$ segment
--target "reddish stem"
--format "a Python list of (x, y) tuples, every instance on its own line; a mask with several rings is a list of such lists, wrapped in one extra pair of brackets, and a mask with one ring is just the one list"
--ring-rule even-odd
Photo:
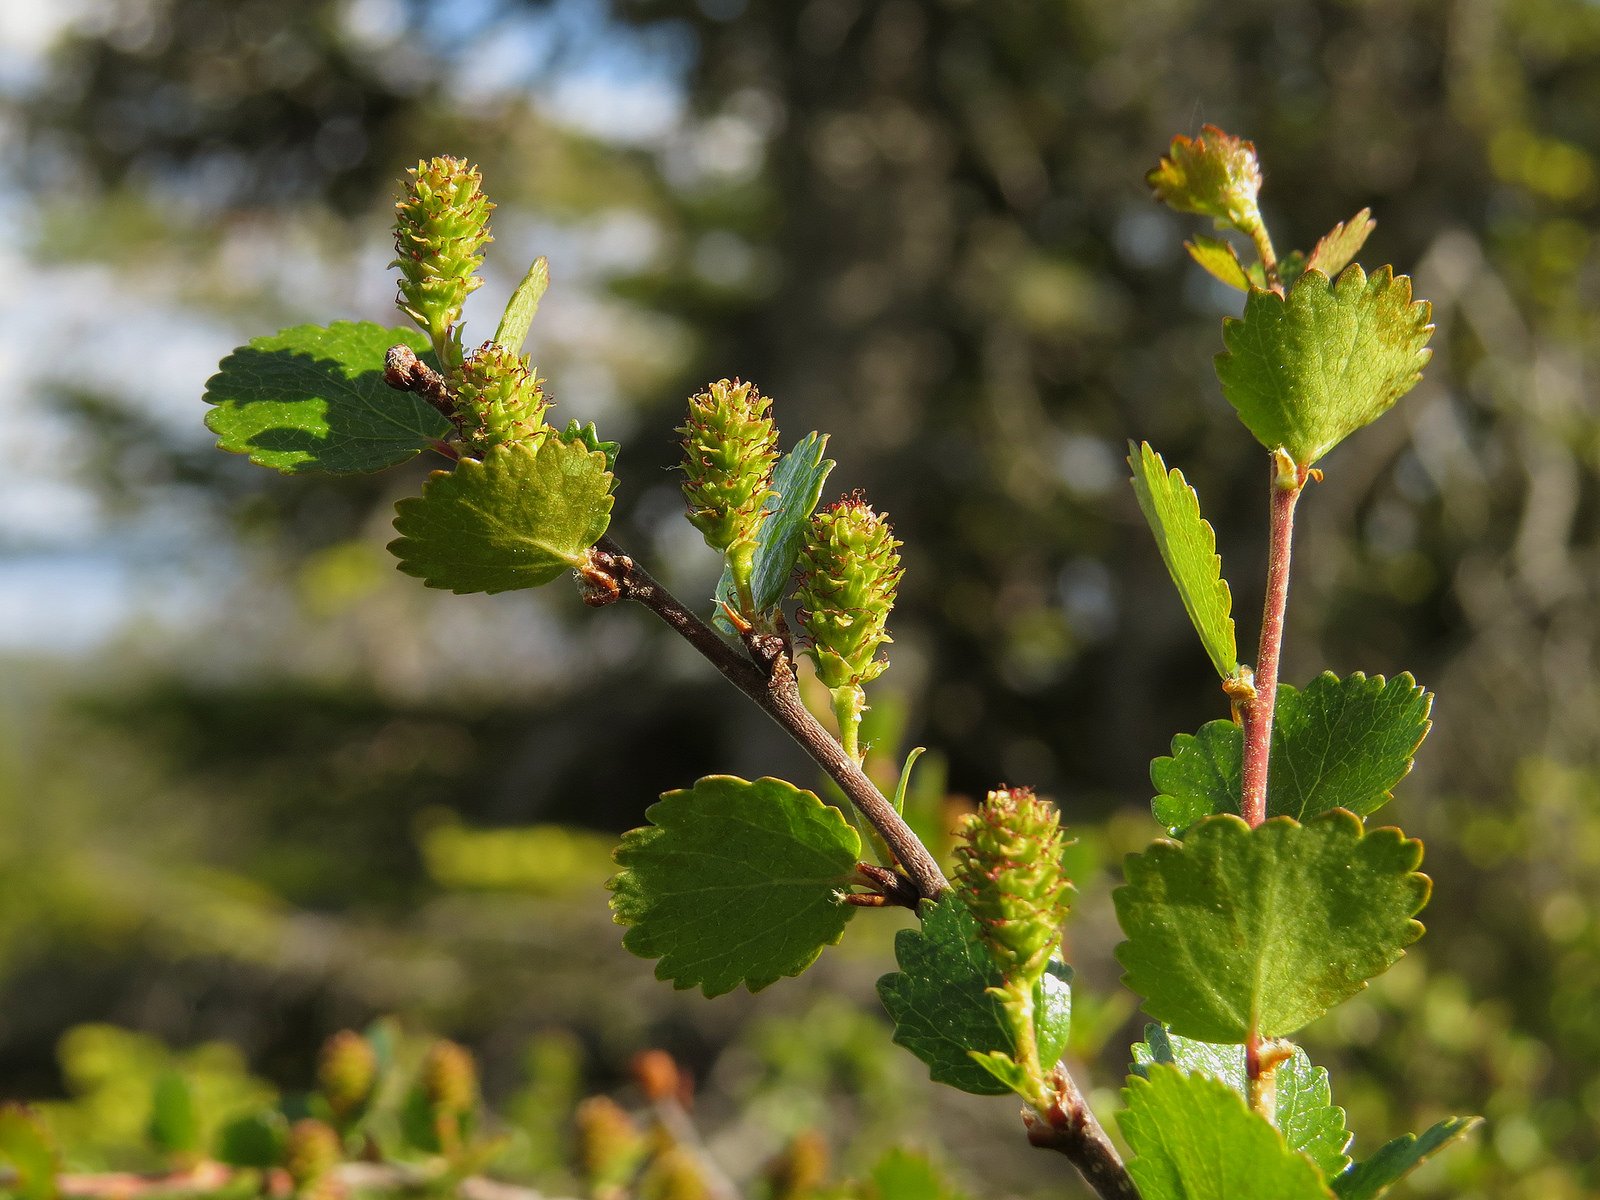
[(1257, 663), (1254, 677), (1255, 697), (1244, 706), (1244, 743), (1242, 769), (1241, 814), (1253, 829), (1265, 820), (1272, 726), (1279, 671), (1279, 657), (1288, 594), (1294, 510), (1307, 478), (1305, 470), (1295, 467), (1280, 450), (1273, 467), (1270, 534), (1266, 594)]

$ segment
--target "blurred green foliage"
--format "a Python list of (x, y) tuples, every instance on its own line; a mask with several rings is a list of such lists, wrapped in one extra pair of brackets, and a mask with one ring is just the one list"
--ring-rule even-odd
[[(1412, 672), (1439, 695), (1435, 729), (1395, 818), (1426, 841), (1436, 891), (1419, 951), (1306, 1036), (1366, 1144), (1452, 1111), (1485, 1111), (1488, 1132), (1414, 1178), (1413, 1195), (1564, 1200), (1600, 1191), (1600, 1050), (1591, 1014), (1600, 976), (1600, 474), (1600, 124), (1600, 7), (1549, 0), (1484, 5), (1348, 0), (1104, 3), (635, 0), (439, 5), (106, 0), (15, 87), (5, 173), (40, 290), (89, 265), (106, 287), (92, 330), (147, 308), (213, 325), (217, 358), (250, 331), (348, 313), (389, 320), (380, 231), (402, 166), (443, 150), (480, 161), (497, 197), (500, 246), (550, 255), (554, 278), (532, 345), (559, 407), (626, 443), (617, 533), (683, 594), (711, 595), (710, 565), (665, 530), (680, 397), (729, 372), (759, 381), (788, 429), (834, 429), (840, 479), (864, 483), (906, 543), (895, 661), (911, 703), (889, 741), (938, 750), (912, 774), (935, 829), (946, 797), (1009, 780), (1058, 796), (1078, 835), (1074, 1049), (1109, 1095), (1141, 1022), (1117, 988), (1107, 891), (1121, 855), (1148, 841), (1146, 765), (1181, 731), (1223, 714), (1145, 543), (1118, 463), (1129, 436), (1155, 442), (1203, 493), (1244, 616), (1259, 602), (1259, 482), (1205, 364), (1238, 300), (1182, 254), (1183, 227), (1147, 201), (1141, 178), (1172, 136), (1210, 119), (1255, 139), (1271, 167), (1261, 202), (1286, 244), (1304, 244), (1368, 204), (1379, 221), (1361, 260), (1409, 265), (1439, 324), (1434, 362), (1397, 417), (1326, 461), (1331, 482), (1304, 504), (1285, 675)], [(700, 1012), (623, 958), (603, 909), (604, 844), (658, 794), (716, 768), (809, 780), (793, 750), (639, 624), (553, 596), (507, 603), (426, 596), (386, 565), (390, 482), (258, 477), (199, 442), (201, 378), (157, 383), (193, 396), (184, 425), (133, 399), (144, 363), (94, 373), (97, 339), (30, 367), (28, 403), (74, 439), (48, 469), (87, 490), (110, 543), (187, 512), (203, 528), (161, 564), (206, 589), (196, 618), (137, 626), (85, 663), (14, 654), (0, 706), (0, 1095), (38, 1100), (79, 1164), (148, 1164), (148, 1087), (165, 1072), (242, 1099), (303, 1088), (322, 1036), (392, 1010), (478, 1047), (492, 1104), (516, 1128), (505, 1160), (533, 1177), (568, 1159), (559, 1111), (619, 1080), (634, 1049), (662, 1043), (703, 1076), (702, 1103), (732, 1130), (761, 1112), (786, 1137), (825, 1111), (843, 1169), (864, 1175), (883, 1109), (969, 1163), (1017, 1141), (1004, 1115), (927, 1094), (869, 1006), (893, 930), (859, 921), (819, 976)], [(555, 101), (576, 73), (603, 97), (646, 75), (683, 115), (634, 138), (595, 134)], [(984, 1168), (994, 1195), (1060, 1194), (1059, 1168), (1016, 1147)], [(143, 1082), (119, 1100), (86, 1080), (96, 1054)], [(6, 530), (0, 550), (36, 548), (48, 532)], [(517, 281), (486, 284), (488, 313)]]

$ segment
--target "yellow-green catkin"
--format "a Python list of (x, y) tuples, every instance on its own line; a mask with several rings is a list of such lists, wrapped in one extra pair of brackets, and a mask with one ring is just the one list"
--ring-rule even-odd
[(460, 364), (459, 318), (467, 295), (483, 284), (476, 273), (483, 261), (483, 248), (492, 240), (487, 219), (494, 206), (483, 193), (481, 174), (463, 160), (446, 156), (424, 161), (407, 173), (403, 193), (396, 205), (395, 241), (397, 257), (393, 265), (400, 267), (398, 306), (428, 334), (436, 354), (447, 371)]
[(681, 428), (685, 495), (689, 520), (700, 530), (709, 546), (727, 557), (742, 608), (750, 607), (749, 584), (765, 502), (771, 494), (772, 471), (778, 456), (778, 434), (771, 417), (771, 401), (751, 383), (721, 379), (689, 399), (686, 424)]
[(512, 444), (538, 445), (546, 431), (545, 419), (548, 406), (542, 383), (526, 358), (490, 341), (465, 359), (455, 381), (458, 424), (465, 439), (480, 453), (499, 445)]
[(473, 1112), (478, 1102), (478, 1081), (476, 1064), (470, 1052), (456, 1042), (441, 1039), (431, 1046), (424, 1060), (419, 1081), (424, 1095), (435, 1116), (450, 1115), (461, 1117)]
[(344, 1030), (329, 1037), (320, 1050), (317, 1067), (317, 1078), (320, 1092), (334, 1118), (343, 1125), (360, 1116), (370, 1102), (377, 1082), (378, 1068), (377, 1056), (371, 1044), (360, 1034), (351, 1030)]
[(289, 1130), (284, 1161), (285, 1169), (293, 1184), (297, 1196), (319, 1198), (334, 1194), (332, 1175), (341, 1160), (342, 1146), (338, 1133), (324, 1122), (311, 1118), (304, 1118), (294, 1123)]
[(639, 1200), (711, 1200), (712, 1190), (706, 1179), (703, 1167), (691, 1152), (680, 1146), (673, 1146), (664, 1150), (653, 1159), (640, 1179), (637, 1194)]
[(1071, 886), (1061, 867), (1065, 843), (1056, 807), (1027, 788), (1003, 788), (992, 791), (976, 812), (965, 817), (960, 832), (961, 842), (956, 849), (955, 887), (980, 923), (980, 933), (991, 958), (1009, 978), (1038, 979), (1058, 942), (1061, 926), (1068, 911)]
[(806, 1130), (793, 1137), (781, 1153), (770, 1162), (766, 1170), (770, 1200), (810, 1200), (825, 1184), (829, 1170), (829, 1155), (826, 1141), (817, 1130)]
[(649, 1147), (648, 1139), (629, 1115), (609, 1097), (597, 1096), (583, 1100), (578, 1106), (575, 1114), (578, 1167), (587, 1186), (592, 1193), (621, 1186), (633, 1176)]

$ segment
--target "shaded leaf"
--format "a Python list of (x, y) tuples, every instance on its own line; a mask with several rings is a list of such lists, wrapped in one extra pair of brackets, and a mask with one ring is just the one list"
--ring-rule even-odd
[(1415, 870), (1421, 860), (1421, 844), (1390, 828), (1365, 832), (1359, 819), (1339, 809), (1304, 823), (1274, 817), (1253, 831), (1234, 815), (1210, 816), (1193, 826), (1182, 843), (1163, 839), (1125, 861), (1128, 882), (1113, 893), (1119, 919), (1127, 940), (1116, 949), (1127, 986), (1145, 998), (1144, 1010), (1180, 1034), (1210, 1042), (1243, 1042), (1252, 1032), (1268, 1038), (1288, 1036), (1365, 986), (1366, 980), (1388, 968), (1423, 931), (1413, 916), (1426, 902), (1431, 882)]
[(1387, 1143), (1373, 1155), (1333, 1180), (1333, 1190), (1340, 1200), (1374, 1200), (1432, 1156), (1482, 1123), (1479, 1117), (1452, 1117), (1438, 1122), (1420, 1135), (1406, 1134)]
[(219, 1130), (215, 1155), (219, 1161), (233, 1166), (260, 1169), (277, 1166), (283, 1161), (288, 1141), (289, 1126), (285, 1115), (274, 1108), (237, 1117)]
[(1134, 1155), (1127, 1167), (1143, 1200), (1330, 1200), (1331, 1194), (1314, 1164), (1288, 1146), (1276, 1129), (1248, 1107), (1242, 1097), (1221, 1080), (1165, 1065), (1151, 1064), (1145, 1077), (1132, 1077), (1123, 1093), (1127, 1107), (1119, 1116), (1119, 1125)]
[(516, 355), (520, 355), (528, 332), (541, 300), (549, 284), (548, 260), (542, 255), (534, 260), (525, 276), (511, 296), (497, 328), (493, 341)]
[(0, 1163), (9, 1167), (14, 1174), (7, 1186), (6, 1194), (17, 1200), (55, 1200), (59, 1193), (56, 1181), (59, 1165), (57, 1152), (42, 1124), (30, 1110), (18, 1103), (0, 1104)]
[[(1326, 671), (1302, 690), (1280, 684), (1276, 705), (1268, 779), (1268, 815), (1306, 819), (1339, 806), (1365, 818), (1393, 798), (1393, 789), (1411, 770), (1414, 755), (1429, 730), (1432, 696), (1404, 672), (1391, 679), (1355, 673), (1342, 679)], [(1172, 742), (1172, 755), (1152, 761), (1151, 778), (1158, 792), (1152, 806), (1158, 821), (1177, 831), (1208, 814), (1239, 811), (1242, 732), (1232, 721), (1221, 720), (1205, 724), (1195, 735), (1179, 734)]]
[[(1274, 1122), (1289, 1148), (1307, 1155), (1329, 1179), (1348, 1168), (1347, 1148), (1351, 1140), (1344, 1110), (1332, 1104), (1328, 1074), (1324, 1068), (1314, 1067), (1303, 1049), (1295, 1045), (1292, 1056), (1275, 1069), (1276, 1110)], [(1169, 1064), (1187, 1072), (1205, 1074), (1222, 1081), (1243, 1098), (1248, 1099), (1248, 1080), (1244, 1047), (1236, 1044), (1215, 1044), (1182, 1037), (1154, 1023), (1146, 1027), (1146, 1042), (1134, 1045), (1132, 1074), (1145, 1075), (1150, 1064)]]
[[(751, 581), (752, 596), (758, 611), (768, 611), (780, 603), (788, 589), (807, 524), (818, 503), (824, 483), (836, 463), (823, 457), (828, 436), (812, 431), (779, 459), (772, 472), (771, 490), (762, 510), (766, 515), (759, 528)], [(726, 563), (715, 593), (718, 603), (713, 622), (726, 633), (733, 633), (732, 627), (721, 614), (721, 603), (733, 604), (734, 588), (731, 569)]]
[(1414, 386), (1431, 354), (1425, 347), (1433, 331), (1427, 302), (1413, 302), (1410, 279), (1383, 267), (1368, 277), (1359, 266), (1350, 266), (1333, 282), (1320, 271), (1308, 270), (1295, 281), (1286, 298), (1269, 291), (1251, 291), (1242, 318), (1224, 320), (1225, 351), (1214, 360), (1224, 394), (1251, 432), (1269, 451), (1283, 446), (1300, 466), (1310, 466), (1351, 433), (1374, 420)]
[(1132, 483), (1140, 506), (1154, 534), (1161, 555), (1195, 629), (1217, 672), (1226, 680), (1238, 667), (1234, 622), (1231, 617), (1231, 593), (1222, 573), (1213, 529), (1201, 516), (1197, 494), (1177, 468), (1168, 470), (1162, 458), (1145, 442), (1135, 447), (1131, 442), (1128, 462), (1132, 471)]
[(426, 585), (459, 593), (498, 592), (544, 585), (580, 564), (583, 553), (605, 533), (612, 507), (611, 482), (603, 454), (557, 438), (546, 438), (536, 449), (523, 443), (493, 447), (480, 461), (463, 457), (451, 471), (434, 472), (419, 496), (399, 501), (394, 526), (401, 536), (388, 545), (403, 572), (422, 578)]
[(1348, 220), (1337, 225), (1317, 242), (1307, 259), (1307, 269), (1314, 269), (1332, 277), (1340, 272), (1355, 258), (1377, 224), (1371, 217), (1370, 208), (1365, 208)]
[(1210, 274), (1221, 282), (1242, 292), (1248, 292), (1251, 285), (1251, 279), (1239, 258), (1235, 247), (1226, 240), (1197, 236), (1184, 244), (1192, 259)]
[[(923, 906), (921, 929), (900, 930), (894, 939), (898, 971), (880, 977), (877, 992), (895, 1024), (893, 1039), (928, 1065), (932, 1080), (978, 1095), (1004, 1095), (1010, 1088), (968, 1052), (1015, 1051), (1000, 1001), (985, 990), (1002, 984), (1003, 976), (979, 938), (977, 919), (953, 892), (935, 904)], [(1065, 1051), (1070, 1025), (1070, 969), (1053, 962), (1035, 990), (1035, 1028), (1040, 1061), (1048, 1069)]]
[(302, 325), (254, 340), (225, 357), (205, 387), (204, 400), (213, 407), (206, 417), (206, 426), (218, 436), (220, 449), (248, 455), (254, 463), (291, 474), (318, 471), (339, 474), (375, 471), (401, 463), (454, 431), (449, 421), (416, 394), (389, 388), (383, 375), (385, 353), (391, 345), (403, 343), (424, 357), (429, 343), (418, 330), (385, 328), (371, 323), (338, 322), (328, 327)]
[(854, 909), (839, 898), (853, 878), (861, 841), (839, 810), (826, 805), (813, 794), (771, 777), (751, 782), (727, 775), (699, 779), (692, 789), (668, 792), (645, 812), (652, 825), (627, 832), (614, 858), (625, 869), (609, 881), (616, 922), (630, 926), (623, 946), (642, 957), (657, 958), (656, 975), (682, 989), (697, 986), (710, 998), (742, 984), (753, 992), (807, 968), (827, 945), (837, 942)]

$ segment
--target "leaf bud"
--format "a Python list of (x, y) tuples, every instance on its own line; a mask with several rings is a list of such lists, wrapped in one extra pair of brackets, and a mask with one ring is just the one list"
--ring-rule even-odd
[(955, 887), (980, 923), (980, 934), (992, 958), (1008, 976), (1037, 977), (1060, 938), (1060, 928), (1068, 910), (1071, 883), (1063, 876), (1061, 861), (1064, 842), (1057, 809), (1027, 788), (1003, 788), (990, 792), (984, 804), (964, 819), (956, 849)]
[(579, 1169), (591, 1190), (620, 1185), (630, 1177), (648, 1148), (647, 1139), (629, 1115), (609, 1097), (597, 1096), (583, 1100), (576, 1108), (576, 1150)]
[(327, 1180), (339, 1163), (343, 1151), (339, 1135), (331, 1126), (313, 1118), (305, 1118), (295, 1122), (289, 1130), (285, 1154), (284, 1166), (295, 1186), (296, 1192), (301, 1195), (322, 1194), (327, 1190), (319, 1186)]
[(1204, 125), (1200, 137), (1192, 138), (1180, 135), (1173, 139), (1169, 153), (1145, 177), (1156, 199), (1179, 211), (1213, 217), (1220, 226), (1230, 226), (1247, 233), (1261, 221), (1257, 201), (1263, 178), (1252, 142), (1230, 135), (1214, 125)]
[(431, 1046), (424, 1060), (419, 1081), (420, 1087), (434, 1118), (464, 1116), (474, 1111), (478, 1100), (478, 1084), (476, 1064), (470, 1052), (456, 1042), (441, 1039)]
[(515, 443), (537, 445), (545, 430), (545, 416), (548, 406), (540, 380), (525, 358), (494, 342), (486, 343), (464, 360), (455, 380), (458, 422), (463, 434), (481, 452), (498, 445)]
[(403, 194), (396, 205), (395, 241), (400, 278), (397, 305), (428, 334), (442, 360), (467, 295), (483, 283), (476, 273), (483, 261), (483, 248), (491, 239), (487, 220), (494, 206), (481, 191), (482, 174), (459, 158), (435, 157), (408, 171)]
[(682, 435), (684, 489), (690, 519), (712, 549), (727, 555), (733, 563), (735, 578), (748, 580), (765, 501), (771, 494), (770, 482), (777, 453), (777, 432), (770, 415), (771, 401), (751, 383), (720, 380), (689, 399), (686, 424), (678, 430)]
[(882, 646), (891, 642), (886, 625), (903, 571), (890, 524), (857, 492), (812, 515), (798, 561), (800, 580), (795, 594), (799, 604), (797, 619), (812, 643), (808, 649), (824, 685), (834, 690), (875, 680), (888, 665), (887, 659), (876, 657)]
[(349, 1121), (360, 1114), (371, 1099), (377, 1081), (378, 1063), (374, 1049), (363, 1036), (352, 1030), (343, 1030), (329, 1037), (322, 1046), (317, 1065), (317, 1079), (321, 1093), (334, 1117), (341, 1123)]
[(640, 1179), (637, 1194), (640, 1200), (712, 1200), (712, 1190), (705, 1176), (704, 1168), (690, 1151), (680, 1146), (671, 1146), (655, 1157)]

